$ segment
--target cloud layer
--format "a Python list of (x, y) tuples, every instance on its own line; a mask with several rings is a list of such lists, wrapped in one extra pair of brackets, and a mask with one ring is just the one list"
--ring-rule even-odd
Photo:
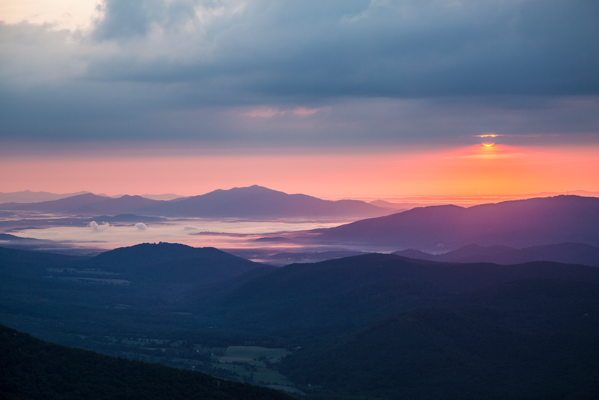
[(592, 0), (497, 0), (482, 2), (474, 0), (332, 1), (276, 2), (272, 1), (106, 0), (87, 31), (54, 30), (51, 25), (0, 24), (0, 140), (31, 140), (178, 139), (235, 146), (330, 145), (376, 143), (400, 143), (491, 132), (509, 134), (599, 132), (599, 4)]

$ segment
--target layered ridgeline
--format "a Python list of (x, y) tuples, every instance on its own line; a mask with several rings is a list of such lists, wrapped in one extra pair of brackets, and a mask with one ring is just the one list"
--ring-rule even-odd
[(164, 201), (148, 199), (140, 196), (131, 196), (127, 195), (117, 198), (113, 198), (97, 195), (90, 193), (87, 193), (56, 200), (31, 203), (6, 203), (0, 204), (0, 209), (6, 210), (27, 211), (33, 211), (54, 213), (77, 214), (100, 214), (104, 213), (114, 215), (128, 213), (153, 206), (159, 204)]
[(439, 251), (454, 249), (471, 244), (523, 247), (563, 243), (580, 243), (599, 246), (599, 197), (557, 196), (545, 198), (537, 198), (481, 205), (466, 208), (452, 205), (423, 207), (387, 216), (363, 220), (325, 230), (313, 239), (320, 242), (401, 249), (411, 248), (420, 250)]
[[(599, 247), (578, 243), (561, 243), (539, 246), (526, 247), (519, 249), (511, 247), (498, 245), (490, 246), (483, 246), (472, 244), (442, 254), (433, 254), (414, 249), (403, 250), (394, 252), (393, 254), (409, 258), (443, 262), (470, 263), (483, 262), (501, 264), (519, 264), (534, 261), (550, 261), (571, 264), (580, 264), (599, 267)], [(317, 262), (364, 254), (365, 252), (345, 250), (337, 250), (335, 251), (286, 252), (265, 256), (262, 261), (274, 265), (280, 266), (297, 263)]]
[[(254, 368), (262, 368), (257, 373), (274, 375), (308, 395), (338, 398), (517, 398), (594, 398), (599, 367), (599, 268), (548, 262), (536, 262), (514, 265), (446, 263), (412, 259), (390, 254), (368, 254), (316, 263), (289, 265), (278, 269), (247, 262), (231, 276), (206, 281), (200, 269), (175, 268), (201, 256), (217, 265), (237, 259), (215, 249), (196, 249), (178, 245), (156, 244), (119, 249), (88, 259), (4, 249), (0, 256), (0, 323), (58, 342), (123, 357), (141, 359), (187, 368), (191, 365), (214, 374), (224, 374), (231, 379), (250, 379)], [(224, 357), (227, 346), (258, 346), (285, 349), (286, 358), (276, 362)]]
[(505, 246), (488, 246), (470, 245), (442, 254), (431, 254), (413, 249), (398, 251), (393, 254), (410, 258), (444, 262), (470, 263), (475, 262), (486, 262), (500, 264), (516, 264), (534, 261), (550, 261), (573, 264), (581, 264), (599, 267), (599, 247), (578, 243), (562, 243), (549, 245), (527, 247), (519, 249)]
[(599, 283), (599, 268), (580, 265), (572, 265), (549, 262), (535, 262), (515, 265), (440, 263), (383, 254), (370, 254), (307, 264), (294, 264), (275, 269), (261, 270), (258, 277), (254, 271), (204, 288), (189, 291), (188, 296), (181, 305), (181, 310), (202, 316), (216, 325), (254, 330), (288, 331), (314, 329), (332, 332), (341, 332), (348, 329), (354, 329), (390, 315), (416, 308), (442, 304), (455, 296), (499, 284), (526, 279), (550, 279)]
[(9, 400), (40, 399), (99, 399), (114, 400), (123, 399), (212, 399), (216, 400), (251, 399), (264, 400), (293, 399), (286, 394), (270, 389), (218, 379), (202, 373), (174, 369), (159, 365), (115, 358), (88, 351), (47, 343), (15, 330), (0, 325), (0, 397)]
[(411, 259), (390, 254), (369, 254), (307, 264), (294, 264), (279, 268), (264, 266), (212, 248), (194, 248), (182, 245), (163, 243), (140, 245), (113, 250), (91, 258), (87, 258), (5, 249), (0, 249), (0, 272), (3, 276), (0, 286), (2, 298), (28, 302), (60, 303), (104, 309), (124, 308), (130, 313), (176, 312), (209, 326), (263, 332), (312, 328), (336, 332), (352, 327), (358, 327), (401, 311), (443, 303), (453, 296), (503, 283), (525, 279), (552, 279), (599, 283), (599, 268), (548, 262), (535, 262), (515, 265), (443, 263)]
[(41, 192), (34, 192), (27, 190), (24, 191), (5, 193), (0, 192), (0, 203), (30, 203), (47, 201), (51, 201), (74, 196), (83, 194), (88, 193), (83, 191), (74, 193), (64, 194), (59, 194), (40, 191)]
[(143, 215), (181, 217), (227, 218), (227, 217), (246, 218), (287, 218), (310, 217), (345, 217), (360, 218), (392, 214), (394, 210), (375, 206), (362, 201), (350, 200), (329, 201), (301, 194), (288, 194), (254, 185), (255, 186), (225, 190), (218, 190), (202, 195), (165, 201), (148, 199), (140, 196), (124, 196), (117, 198), (109, 198), (89, 193), (58, 200), (27, 204), (11, 203), (0, 204), (0, 209), (5, 210), (36, 211), (87, 215), (132, 213)]

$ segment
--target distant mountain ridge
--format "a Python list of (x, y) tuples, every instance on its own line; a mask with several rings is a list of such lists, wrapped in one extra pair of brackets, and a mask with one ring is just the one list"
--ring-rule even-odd
[(254, 185), (249, 187), (218, 190), (202, 195), (179, 199), (174, 208), (170, 202), (158, 205), (147, 211), (154, 215), (175, 216), (210, 217), (279, 218), (308, 217), (340, 217), (347, 216), (358, 217), (368, 215), (386, 215), (393, 211), (371, 205), (362, 201), (352, 200), (329, 201), (302, 194), (289, 194)]
[[(113, 204), (116, 199), (114, 199), (89, 193), (78, 195), (61, 199), (36, 203), (8, 203), (0, 204), (0, 208), (8, 210), (27, 211), (55, 212), (60, 213), (76, 213), (80, 210), (90, 210), (90, 206), (98, 203)], [(99, 212), (94, 209), (94, 214)]]
[(438, 251), (458, 248), (469, 244), (523, 247), (571, 242), (599, 246), (599, 197), (561, 196), (510, 201), (493, 204), (486, 204), (465, 208), (452, 205), (423, 207), (383, 217), (367, 219), (324, 230), (313, 240), (327, 243), (381, 246)]
[(90, 193), (86, 191), (82, 191), (73, 193), (63, 194), (59, 194), (41, 191), (39, 192), (34, 192), (27, 190), (24, 191), (3, 193), (0, 192), (0, 204), (5, 203), (30, 203), (48, 201), (56, 200), (73, 196)]
[(140, 196), (124, 196), (117, 198), (107, 198), (89, 193), (59, 200), (28, 204), (10, 203), (0, 204), (0, 209), (11, 210), (53, 212), (90, 215), (95, 214), (121, 214), (130, 213), (156, 216), (222, 218), (232, 217), (239, 218), (290, 218), (313, 217), (343, 217), (360, 218), (387, 215), (394, 210), (378, 207), (359, 200), (347, 200), (331, 201), (301, 194), (288, 194), (255, 185), (249, 187), (218, 190), (202, 195), (175, 199), (167, 201), (147, 199)]
[(560, 244), (528, 247), (520, 249), (504, 246), (490, 246), (486, 247), (477, 245), (470, 245), (442, 254), (431, 254), (412, 249), (394, 252), (393, 254), (410, 258), (421, 259), (434, 261), (468, 263), (477, 262), (487, 262), (499, 264), (518, 264), (535, 261), (549, 261), (572, 264), (581, 264), (599, 267), (599, 248), (589, 245), (577, 243), (562, 243)]

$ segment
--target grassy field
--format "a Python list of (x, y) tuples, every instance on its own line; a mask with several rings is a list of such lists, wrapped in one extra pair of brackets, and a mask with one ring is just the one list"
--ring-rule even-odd
[(279, 385), (272, 384), (270, 385), (266, 385), (266, 387), (286, 392), (291, 394), (304, 395), (306, 394), (293, 386)]
[(182, 340), (171, 340), (142, 337), (127, 337), (103, 336), (104, 341), (117, 347), (119, 356), (131, 359), (164, 364), (172, 367), (205, 372), (229, 380), (251, 383), (283, 391), (292, 394), (303, 394), (277, 368), (281, 358), (292, 352), (282, 348), (269, 348), (253, 346), (240, 346), (218, 347), (207, 346)]
[(63, 273), (74, 273), (81, 274), (102, 275), (106, 275), (111, 276), (120, 275), (119, 273), (115, 273), (106, 271), (91, 269), (80, 270), (72, 268), (46, 268), (46, 271), (50, 272)]
[(193, 346), (195, 350), (199, 350), (199, 352), (204, 353), (210, 353), (215, 355), (215, 356), (219, 355), (223, 355), (227, 349), (228, 348), (222, 347), (214, 347), (204, 346), (197, 344)]
[(77, 277), (60, 277), (57, 279), (65, 280), (74, 281), (82, 283), (91, 283), (106, 284), (129, 285), (131, 281), (120, 279), (105, 279), (97, 278)]
[(292, 383), (283, 375), (277, 371), (263, 367), (254, 367), (247, 365), (224, 363), (220, 363), (216, 365), (216, 369), (223, 369), (245, 378), (248, 378), (255, 383), (267, 386), (270, 385), (277, 385), (286, 389), (280, 389), (283, 390), (290, 391), (288, 389), (293, 387)]
[(267, 360), (272, 363), (280, 362), (281, 358), (291, 353), (288, 350), (280, 348), (274, 348), (276, 349), (252, 346), (229, 346), (223, 356), (235, 359), (256, 360)]
[(253, 346), (230, 346), (224, 351), (224, 355), (218, 359), (218, 363), (214, 368), (227, 371), (255, 383), (294, 394), (303, 394), (283, 375), (271, 366), (280, 362), (282, 358), (291, 352), (282, 348), (268, 348)]

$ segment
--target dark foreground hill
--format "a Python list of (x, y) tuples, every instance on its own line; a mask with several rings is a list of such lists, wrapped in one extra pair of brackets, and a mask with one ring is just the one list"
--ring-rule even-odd
[(486, 204), (465, 208), (451, 205), (423, 207), (388, 216), (363, 220), (325, 230), (313, 239), (318, 242), (375, 246), (381, 247), (408, 248), (436, 251), (454, 249), (470, 244), (524, 247), (562, 243), (583, 243), (599, 247), (599, 197), (561, 196), (502, 202), (495, 204)]
[(578, 243), (562, 243), (552, 245), (536, 246), (519, 249), (503, 246), (488, 246), (470, 245), (442, 254), (430, 254), (414, 249), (399, 251), (392, 253), (397, 255), (417, 259), (421, 259), (433, 261), (466, 263), (481, 262), (487, 262), (499, 264), (517, 264), (535, 261), (550, 261), (563, 263), (588, 265), (592, 266), (599, 267), (599, 248), (594, 246)]
[(403, 399), (599, 399), (599, 284), (550, 280), (525, 280), (507, 283), (456, 298), (455, 304), (442, 307), (418, 309), (382, 320), (363, 330), (295, 353), (283, 361), (283, 371), (297, 383), (316, 388), (311, 391), (327, 397)]
[(178, 370), (159, 365), (121, 359), (102, 355), (88, 351), (47, 343), (15, 330), (0, 325), (0, 397), (9, 400), (44, 399), (50, 400), (85, 399), (127, 400), (138, 399), (148, 400), (179, 399), (212, 399), (216, 400), (251, 399), (291, 399), (291, 397), (275, 390), (222, 380), (197, 372)]

